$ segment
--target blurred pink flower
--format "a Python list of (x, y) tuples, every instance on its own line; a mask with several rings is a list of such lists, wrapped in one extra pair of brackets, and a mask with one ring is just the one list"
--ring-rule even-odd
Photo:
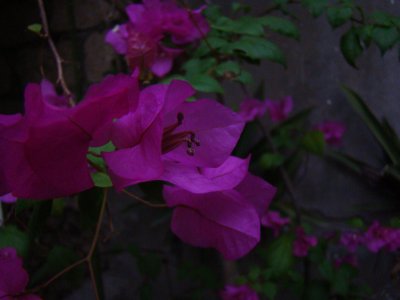
[(293, 243), (293, 254), (298, 257), (303, 257), (307, 256), (309, 248), (311, 247), (315, 247), (317, 245), (318, 241), (316, 237), (314, 236), (307, 236), (304, 231), (305, 230), (301, 227), (297, 227), (295, 231), (296, 235), (296, 238)]
[(28, 273), (24, 269), (22, 264), (22, 260), (17, 254), (16, 249), (8, 247), (0, 249), (0, 299), (9, 300), (40, 300), (40, 297), (32, 294), (23, 294), (27, 286), (29, 279)]
[(257, 293), (248, 286), (246, 285), (234, 286), (236, 285), (226, 285), (224, 288), (220, 293), (222, 300), (259, 300)]
[(266, 113), (267, 107), (265, 102), (260, 101), (256, 99), (245, 99), (240, 105), (239, 113), (243, 118), (246, 122), (250, 122), (256, 119), (261, 117)]
[(106, 42), (113, 46), (117, 53), (125, 55), (128, 63), (131, 69), (140, 68), (141, 70), (150, 69), (156, 76), (161, 77), (167, 74), (172, 68), (174, 58), (182, 53), (184, 49), (167, 47), (161, 43), (165, 36), (171, 36), (172, 42), (176, 45), (186, 44), (202, 38), (209, 30), (209, 26), (206, 20), (201, 14), (203, 8), (192, 11), (177, 6), (175, 2), (171, 0), (144, 0), (142, 4), (131, 4), (126, 7), (126, 11), (130, 19), (128, 23), (118, 25), (107, 32), (105, 39)]
[(352, 232), (344, 232), (343, 234), (342, 232), (340, 239), (340, 243), (345, 246), (348, 251), (352, 253), (355, 252), (358, 246), (363, 244), (364, 243), (364, 239), (362, 235), (358, 233)]
[(15, 203), (17, 200), (17, 198), (10, 193), (6, 194), (2, 196), (0, 196), (0, 202), (7, 203)]
[(328, 144), (336, 146), (340, 145), (342, 140), (342, 137), (346, 129), (345, 125), (343, 123), (339, 122), (330, 121), (326, 121), (316, 125), (314, 128), (322, 132), (325, 140)]
[(378, 221), (374, 221), (371, 225), (363, 235), (364, 243), (368, 250), (375, 253), (384, 248), (388, 250), (397, 250), (400, 245), (400, 239), (399, 230), (397, 229), (381, 226)]
[(265, 102), (267, 109), (268, 114), (270, 118), (273, 122), (278, 122), (282, 121), (286, 119), (293, 108), (293, 101), (291, 96), (286, 96), (281, 99), (277, 100), (274, 100), (266, 99)]
[(279, 212), (275, 211), (267, 211), (262, 217), (261, 222), (263, 226), (271, 228), (275, 237), (279, 235), (281, 228), (285, 225), (290, 223), (290, 219), (286, 217), (282, 217)]
[(358, 266), (358, 262), (357, 257), (354, 253), (350, 253), (340, 257), (336, 258), (334, 261), (334, 266), (338, 268), (344, 264), (346, 264), (352, 266), (356, 268)]

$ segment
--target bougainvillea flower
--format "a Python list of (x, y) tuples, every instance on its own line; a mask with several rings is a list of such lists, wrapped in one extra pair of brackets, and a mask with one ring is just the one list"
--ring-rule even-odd
[(0, 196), (0, 202), (7, 203), (15, 203), (17, 200), (17, 198), (10, 193), (6, 194), (2, 196)]
[(315, 247), (317, 244), (317, 238), (314, 236), (306, 235), (303, 228), (302, 227), (298, 227), (295, 231), (296, 235), (296, 238), (293, 243), (293, 255), (294, 255), (298, 257), (303, 257), (307, 256), (309, 248), (311, 247)]
[(314, 128), (322, 132), (325, 140), (328, 144), (336, 146), (340, 145), (342, 140), (342, 137), (346, 129), (345, 125), (343, 123), (330, 121), (327, 121), (316, 125)]
[(364, 239), (362, 235), (358, 233), (352, 232), (345, 232), (341, 234), (340, 239), (340, 243), (345, 246), (348, 251), (352, 253), (356, 251), (358, 247), (364, 243)]
[(357, 257), (354, 253), (349, 253), (341, 257), (339, 257), (334, 259), (334, 266), (338, 268), (343, 265), (346, 264), (352, 266), (356, 268), (358, 266), (358, 262)]
[[(195, 93), (193, 89), (186, 81), (173, 80), (170, 84), (160, 84), (151, 86), (141, 91), (137, 108), (115, 122), (112, 134), (112, 141), (117, 148), (116, 151), (103, 154), (115, 187), (118, 189), (141, 182), (160, 179), (172, 182), (177, 185), (182, 184), (187, 188), (188, 180), (179, 175), (185, 173), (186, 177), (192, 171), (192, 178), (199, 180), (202, 175), (205, 182), (209, 182), (212, 177), (212, 171), (205, 171), (200, 168), (223, 168), (227, 172), (241, 172), (242, 168), (232, 169), (232, 165), (228, 164), (221, 166), (229, 157), (240, 136), (244, 123), (241, 117), (216, 101), (204, 99), (193, 102), (184, 101)], [(230, 160), (239, 166), (244, 162), (232, 159)], [(190, 183), (195, 188), (196, 182)], [(214, 185), (218, 182), (214, 180)], [(204, 189), (207, 184), (203, 184)]]
[(172, 68), (174, 58), (184, 51), (179, 48), (175, 48), (167, 47), (162, 44), (162, 40), (166, 35), (170, 36), (173, 43), (177, 45), (189, 43), (199, 39), (205, 35), (209, 30), (209, 26), (207, 22), (201, 15), (201, 9), (192, 11), (178, 7), (174, 1), (145, 0), (142, 4), (132, 4), (125, 7), (130, 20), (129, 22), (121, 25), (118, 25), (106, 33), (105, 41), (114, 47), (117, 53), (124, 54), (131, 69), (138, 67), (142, 70), (150, 69), (156, 76), (161, 77), (168, 73)]
[(262, 225), (266, 227), (271, 228), (275, 237), (278, 236), (282, 227), (290, 223), (290, 219), (286, 217), (282, 217), (279, 212), (275, 211), (267, 211), (263, 216), (261, 220)]
[(396, 230), (391, 228), (385, 227), (380, 225), (379, 221), (374, 221), (371, 225), (363, 235), (363, 241), (368, 250), (375, 253), (384, 248), (389, 249), (389, 245), (392, 243), (392, 248), (396, 248), (393, 243), (396, 232)]
[(248, 286), (246, 285), (234, 286), (236, 285), (225, 285), (224, 290), (220, 292), (220, 297), (221, 295), (222, 300), (259, 300), (257, 293)]
[(164, 187), (164, 198), (169, 207), (175, 207), (172, 218), (171, 229), (184, 242), (194, 246), (208, 248), (216, 248), (225, 258), (230, 260), (237, 259), (247, 254), (258, 242), (260, 238), (260, 221), (261, 211), (265, 211), (275, 194), (275, 188), (270, 185), (258, 177), (248, 174), (243, 181), (234, 189), (216, 192), (197, 194), (192, 193), (177, 187), (168, 186)]
[(70, 108), (59, 107), (47, 102), (49, 95), (43, 93), (42, 87), (37, 84), (29, 84), (25, 91), (25, 115), (13, 124), (0, 127), (0, 176), (2, 180), (0, 192), (4, 194), (11, 192), (14, 196), (24, 198), (43, 199), (66, 196), (85, 190), (93, 186), (86, 157), (89, 146), (98, 146), (109, 140), (109, 130), (114, 118), (126, 114), (137, 99), (137, 80), (128, 75), (118, 75), (108, 77), (100, 83), (91, 87), (82, 101), (74, 107)]
[(286, 119), (293, 108), (293, 101), (291, 96), (287, 96), (283, 98), (278, 100), (274, 100), (266, 99), (265, 102), (267, 109), (268, 114), (270, 118), (273, 122), (278, 122), (282, 121)]
[(210, 28), (206, 20), (201, 14), (204, 6), (199, 9), (193, 11), (188, 9), (177, 6), (175, 1), (169, 0), (143, 0), (143, 4), (131, 4), (126, 7), (126, 11), (133, 26), (137, 31), (143, 32), (153, 36), (157, 36), (169, 34), (172, 38), (172, 42), (176, 44), (184, 44), (192, 42), (201, 38), (208, 33)]
[(23, 294), (26, 288), (29, 280), (28, 274), (23, 267), (22, 263), (22, 259), (18, 256), (16, 250), (13, 248), (8, 247), (0, 249), (0, 299), (9, 300), (40, 300), (40, 297), (32, 294)]
[(246, 122), (250, 122), (256, 119), (261, 117), (265, 114), (267, 109), (266, 102), (263, 102), (256, 99), (247, 99), (240, 103), (239, 115), (240, 114)]

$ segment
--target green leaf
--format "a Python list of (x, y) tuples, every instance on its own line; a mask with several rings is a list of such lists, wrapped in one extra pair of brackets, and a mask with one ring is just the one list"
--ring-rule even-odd
[(302, 0), (302, 4), (307, 8), (314, 17), (318, 17), (319, 16), (323, 13), (325, 9), (328, 5), (328, 0)]
[(333, 292), (337, 294), (342, 296), (346, 296), (350, 291), (351, 280), (355, 273), (351, 266), (346, 265), (342, 265), (339, 269), (337, 269), (334, 275), (334, 277), (332, 281), (332, 288)]
[(398, 31), (395, 27), (375, 27), (372, 32), (372, 38), (373, 40), (377, 45), (381, 51), (381, 52), (383, 56), (385, 52), (390, 49), (399, 41), (400, 35)]
[(390, 27), (392, 24), (392, 16), (384, 12), (378, 11), (376, 11), (372, 13), (371, 14), (369, 17), (374, 24), (387, 27)]
[(218, 81), (209, 75), (205, 74), (191, 74), (193, 75), (188, 75), (186, 79), (190, 82), (197, 91), (209, 93), (219, 93), (223, 95), (224, 91), (222, 87)]
[(276, 295), (278, 290), (277, 288), (277, 284), (276, 284), (273, 282), (268, 281), (263, 283), (262, 284), (260, 292), (265, 296), (269, 298), (268, 299), (272, 300), (274, 299)]
[(267, 170), (276, 168), (280, 166), (284, 163), (285, 159), (285, 157), (278, 153), (264, 153), (260, 158), (258, 162), (261, 168)]
[(357, 28), (359, 38), (363, 41), (366, 47), (369, 47), (370, 43), (371, 45), (372, 38), (372, 34), (374, 27), (373, 25), (365, 25)]
[(267, 16), (263, 18), (263, 24), (272, 30), (283, 35), (299, 40), (300, 36), (300, 33), (296, 25), (292, 22), (284, 18), (273, 16)]
[(115, 150), (116, 148), (111, 141), (108, 143), (98, 147), (89, 147), (89, 152), (91, 152), (95, 154), (99, 155), (103, 152), (111, 152)]
[(327, 14), (328, 20), (332, 27), (336, 28), (342, 25), (352, 17), (353, 12), (351, 7), (341, 6), (339, 7), (329, 7), (327, 10)]
[(236, 34), (258, 36), (264, 36), (263, 18), (260, 18), (248, 16), (243, 16), (235, 20), (229, 18), (222, 15), (213, 25), (212, 23), (212, 28), (218, 30)]
[(40, 34), (42, 29), (42, 25), (37, 23), (35, 23), (30, 25), (26, 28), (29, 30), (37, 34)]
[(112, 182), (108, 174), (100, 172), (93, 172), (95, 173), (91, 173), (91, 176), (95, 186), (97, 187), (104, 188), (108, 188), (113, 186)]
[(357, 217), (351, 219), (346, 223), (349, 223), (347, 224), (353, 228), (357, 229), (361, 229), (365, 228), (365, 224), (363, 220), (361, 218)]
[(395, 143), (393, 143), (393, 137), (387, 134), (387, 133), (382, 125), (375, 116), (367, 105), (358, 94), (346, 86), (342, 86), (342, 89), (346, 95), (347, 99), (354, 109), (360, 116), (367, 125), (372, 132), (375, 137), (383, 148), (394, 164), (399, 164), (400, 160), (400, 150), (396, 148)]
[(235, 79), (234, 80), (242, 83), (246, 85), (251, 84), (253, 81), (253, 77), (251, 73), (243, 70), (242, 69), (239, 75), (240, 76), (235, 77)]
[(235, 76), (239, 74), (240, 74), (241, 70), (240, 66), (237, 62), (233, 61), (227, 61), (218, 65), (215, 70), (216, 74), (220, 76), (224, 76), (228, 72), (233, 74)]
[(51, 214), (51, 215), (56, 216), (61, 216), (64, 211), (65, 203), (65, 199), (63, 198), (57, 198), (52, 201)]
[(349, 169), (355, 172), (359, 175), (362, 175), (364, 171), (364, 168), (366, 164), (362, 162), (357, 160), (350, 156), (345, 154), (338, 151), (330, 150), (330, 149), (325, 152), (327, 157), (331, 159)]
[(253, 37), (243, 37), (238, 40), (232, 43), (223, 49), (231, 53), (235, 51), (239, 51), (243, 53), (243, 55), (248, 57), (251, 59), (267, 59), (271, 61), (279, 63), (286, 67), (286, 60), (282, 52), (279, 47), (275, 44), (263, 38)]
[(394, 217), (390, 219), (390, 226), (396, 228), (400, 228), (400, 217)]
[(195, 58), (190, 60), (189, 60), (184, 64), (182, 68), (185, 70), (188, 76), (194, 76), (206, 73), (217, 64), (215, 58), (207, 58), (203, 59)]
[(21, 231), (16, 227), (12, 225), (8, 225), (0, 228), (0, 248), (7, 247), (11, 247), (15, 248), (19, 256), (26, 257), (28, 253), (29, 247), (29, 240), (28, 235), (24, 232)]
[(319, 131), (311, 131), (306, 133), (302, 139), (302, 146), (308, 151), (314, 154), (319, 155), (323, 155), (325, 147), (325, 142), (323, 133)]
[(340, 46), (342, 53), (344, 56), (347, 62), (352, 66), (357, 69), (356, 63), (356, 59), (362, 54), (363, 49), (361, 45), (359, 37), (357, 31), (354, 27), (351, 27), (341, 38), (340, 42)]
[[(36, 286), (34, 285), (40, 284), (70, 265), (79, 260), (79, 256), (72, 250), (61, 246), (56, 246), (46, 255), (46, 261), (34, 274), (31, 278), (31, 285)], [(77, 277), (81, 277), (83, 274), (83, 269), (78, 267), (65, 275), (70, 280), (76, 281)]]
[(290, 234), (285, 234), (274, 240), (270, 245), (267, 250), (266, 259), (268, 265), (273, 271), (276, 276), (280, 276), (286, 274), (291, 267), (294, 262), (294, 258), (292, 254), (292, 245), (294, 237)]
[(248, 277), (252, 282), (253, 280), (253, 282), (258, 280), (261, 274), (261, 269), (258, 267), (253, 267), (252, 269), (251, 267), (250, 273), (249, 271)]

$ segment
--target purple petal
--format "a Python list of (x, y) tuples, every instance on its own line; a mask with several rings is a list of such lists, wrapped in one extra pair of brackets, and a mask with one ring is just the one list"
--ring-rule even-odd
[(160, 179), (174, 184), (184, 189), (193, 193), (204, 193), (217, 191), (231, 189), (238, 185), (246, 175), (249, 161), (249, 159), (241, 159), (234, 157), (229, 157), (222, 165), (216, 168), (200, 168), (184, 165), (178, 162), (164, 160), (164, 171)]
[(25, 290), (29, 279), (27, 273), (24, 269), (22, 265), (22, 260), (18, 257), (15, 249), (7, 247), (0, 249), (0, 291), (0, 296), (11, 295), (15, 295), (20, 293)]
[(208, 167), (217, 167), (223, 163), (230, 155), (238, 140), (244, 126), (244, 122), (241, 116), (213, 100), (204, 99), (194, 102), (184, 103), (175, 110), (175, 113), (171, 112), (165, 122), (171, 125), (178, 112), (182, 113), (184, 117), (182, 125), (179, 126), (176, 131), (181, 132), (185, 131), (194, 133), (196, 137), (200, 142), (200, 146), (196, 147), (194, 156), (187, 155), (187, 147), (185, 143), (169, 153), (165, 154), (165, 158), (171, 160), (175, 160), (189, 166)]
[(246, 99), (240, 104), (240, 108), (239, 113), (243, 118), (246, 122), (249, 122), (261, 117), (266, 113), (267, 107), (265, 103), (260, 101), (256, 99)]
[(261, 178), (253, 175), (247, 172), (247, 175), (239, 185), (235, 189), (240, 193), (242, 197), (249, 200), (254, 206), (256, 210), (260, 217), (264, 214), (271, 202), (276, 193), (277, 189), (273, 186)]
[(118, 54), (126, 54), (127, 52), (127, 41), (126, 41), (128, 34), (125, 25), (116, 25), (115, 27), (107, 32), (105, 39), (105, 41), (113, 47)]
[(15, 203), (17, 200), (17, 198), (10, 193), (6, 194), (2, 196), (0, 196), (0, 202), (7, 203)]
[(260, 226), (259, 219), (256, 212), (252, 206), (242, 199), (238, 193), (232, 190), (228, 191), (203, 194), (193, 194), (179, 188), (166, 186), (164, 189), (164, 198), (169, 206), (177, 206), (174, 210), (172, 220), (171, 228), (174, 233), (186, 243), (199, 247), (211, 247), (216, 249), (223, 254), (225, 259), (238, 259), (246, 254), (258, 243), (260, 236)]

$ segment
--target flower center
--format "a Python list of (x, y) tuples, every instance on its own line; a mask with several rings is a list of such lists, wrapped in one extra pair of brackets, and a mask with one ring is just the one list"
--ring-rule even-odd
[(164, 154), (169, 152), (180, 146), (181, 144), (186, 143), (187, 147), (186, 153), (192, 157), (195, 153), (195, 147), (200, 145), (200, 141), (196, 137), (195, 133), (191, 131), (187, 131), (175, 132), (175, 129), (182, 125), (184, 117), (183, 113), (179, 112), (177, 115), (177, 122), (171, 125), (164, 128), (162, 142), (162, 153)]

